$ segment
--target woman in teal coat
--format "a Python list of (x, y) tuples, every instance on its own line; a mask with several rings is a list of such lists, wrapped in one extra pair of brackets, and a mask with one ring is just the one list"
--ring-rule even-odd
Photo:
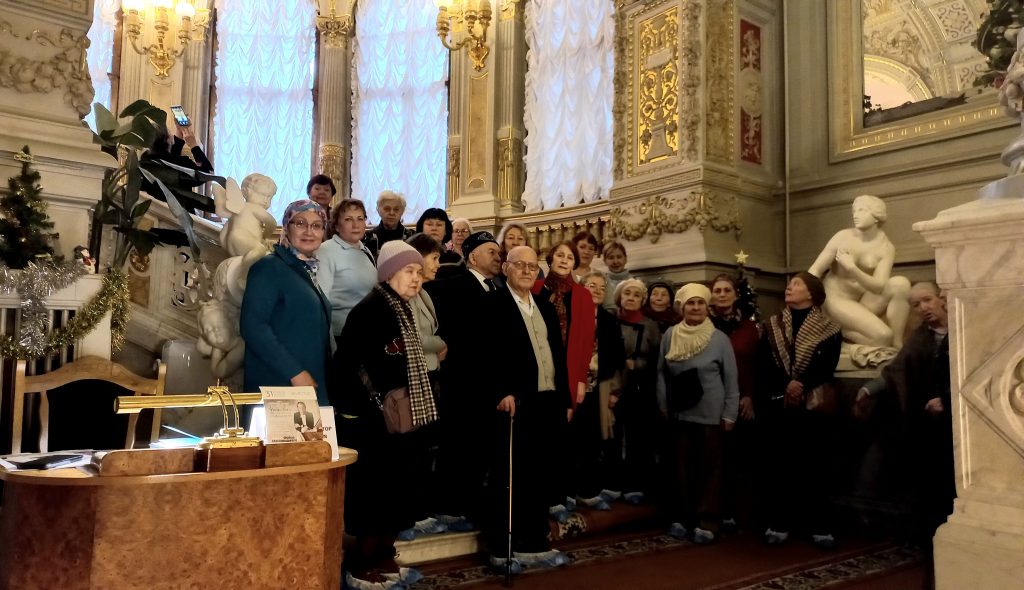
[(244, 388), (246, 392), (258, 392), (260, 386), (315, 386), (319, 405), (328, 405), (326, 367), (331, 351), (331, 306), (316, 282), (317, 260), (314, 253), (320, 247), (327, 221), (326, 213), (314, 201), (304, 199), (290, 203), (283, 216), (281, 242), (275, 246), (272, 253), (255, 263), (249, 271), (241, 311), (241, 334), (245, 342)]

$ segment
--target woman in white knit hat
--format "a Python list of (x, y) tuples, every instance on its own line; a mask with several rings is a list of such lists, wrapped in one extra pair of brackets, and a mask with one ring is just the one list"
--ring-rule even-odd
[[(425, 427), (437, 420), (438, 416), (422, 342), (411, 303), (421, 289), (424, 258), (416, 249), (402, 241), (388, 241), (381, 247), (377, 267), (378, 282), (370, 293), (352, 309), (343, 329), (340, 347), (335, 357), (339, 386), (333, 391), (332, 400), (338, 418), (338, 432), (347, 434), (345, 444), (359, 451), (359, 461), (348, 469), (345, 513), (346, 531), (356, 537), (355, 547), (345, 555), (348, 586), (357, 589), (377, 588), (395, 574), (403, 575), (395, 561), (394, 543), (400, 531), (413, 527), (420, 507), (416, 496), (395, 477), (401, 477), (408, 481), (423, 481), (429, 468), (423, 436)], [(380, 407), (374, 399), (402, 389), (407, 391), (411, 409), (412, 431), (403, 433), (389, 432)]]
[(679, 538), (691, 538), (696, 544), (712, 542), (719, 527), (719, 496), (722, 450), (722, 431), (730, 431), (737, 418), (739, 395), (735, 358), (729, 338), (715, 327), (709, 318), (708, 306), (712, 295), (707, 287), (697, 283), (690, 283), (677, 290), (674, 303), (680, 308), (684, 320), (663, 335), (658, 366), (657, 395), (660, 412), (667, 419), (672, 458), (669, 463), (671, 487), (666, 506), (671, 522), (669, 534)]

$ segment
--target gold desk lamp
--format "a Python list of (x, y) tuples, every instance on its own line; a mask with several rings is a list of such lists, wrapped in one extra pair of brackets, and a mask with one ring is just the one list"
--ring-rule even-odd
[[(262, 466), (264, 446), (260, 438), (248, 435), (240, 423), (238, 405), (262, 403), (263, 398), (261, 393), (246, 393), (232, 394), (226, 386), (216, 385), (209, 387), (205, 395), (120, 396), (115, 399), (115, 413), (122, 414), (138, 413), (143, 409), (202, 407), (219, 405), (222, 411), (223, 427), (214, 435), (203, 439), (196, 447), (196, 470), (217, 471), (236, 469), (257, 468)], [(233, 427), (229, 418), (232, 413), (234, 418)]]

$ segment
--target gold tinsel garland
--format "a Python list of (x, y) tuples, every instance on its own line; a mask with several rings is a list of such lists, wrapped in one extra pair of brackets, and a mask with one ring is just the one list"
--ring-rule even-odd
[(93, 331), (107, 312), (111, 312), (111, 345), (113, 350), (120, 350), (124, 343), (130, 312), (128, 277), (123, 271), (111, 271), (104, 276), (101, 289), (92, 299), (76, 312), (74, 317), (63, 327), (53, 331), (42, 345), (42, 354), (32, 354), (38, 347), (24, 345), (8, 335), (0, 335), (0, 357), (14, 359), (31, 359), (49, 355), (80, 340)]

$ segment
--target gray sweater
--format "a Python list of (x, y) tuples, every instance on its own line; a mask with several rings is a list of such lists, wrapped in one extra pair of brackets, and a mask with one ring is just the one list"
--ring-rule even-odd
[(717, 425), (722, 420), (735, 422), (738, 414), (739, 389), (735, 356), (728, 336), (716, 329), (705, 349), (694, 357), (681, 361), (667, 361), (665, 357), (671, 346), (672, 330), (667, 331), (662, 338), (658, 364), (657, 395), (659, 407), (663, 413), (667, 413), (667, 386), (665, 372), (666, 368), (673, 376), (692, 368), (697, 369), (704, 393), (699, 403), (692, 408), (670, 417), (676, 420), (708, 425)]

